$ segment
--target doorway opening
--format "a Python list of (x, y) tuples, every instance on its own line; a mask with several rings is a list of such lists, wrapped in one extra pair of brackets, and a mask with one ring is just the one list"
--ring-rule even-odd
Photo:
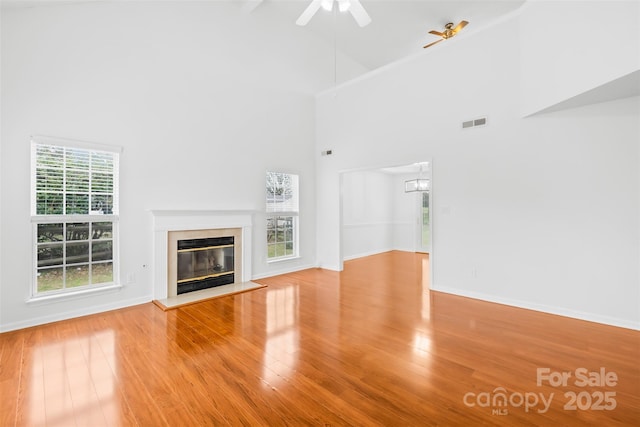
[[(395, 250), (429, 254), (429, 259), (433, 258), (432, 229), (433, 225), (431, 204), (433, 200), (431, 161), (424, 161), (405, 165), (343, 171), (340, 175), (340, 261), (342, 262)], [(428, 274), (430, 284), (434, 269), (430, 268)]]

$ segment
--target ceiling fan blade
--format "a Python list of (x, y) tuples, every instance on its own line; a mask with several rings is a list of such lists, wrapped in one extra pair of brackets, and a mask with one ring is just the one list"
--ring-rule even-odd
[(311, 19), (320, 8), (323, 0), (313, 0), (311, 3), (304, 11), (297, 20), (296, 24), (300, 26), (306, 26)]
[(440, 42), (444, 40), (445, 39), (441, 39), (431, 43), (424, 46), (423, 47), (423, 48), (427, 48)]
[(463, 19), (452, 31), (455, 33), (456, 33), (466, 26), (468, 23), (468, 21), (464, 21)]
[(349, 10), (353, 17), (361, 28), (367, 25), (372, 21), (370, 17), (366, 11), (361, 4), (359, 0), (351, 0), (351, 4)]
[(444, 33), (438, 32), (440, 31), (432, 30), (428, 32), (430, 33), (428, 34), (431, 34), (436, 35), (440, 37), (444, 37)]

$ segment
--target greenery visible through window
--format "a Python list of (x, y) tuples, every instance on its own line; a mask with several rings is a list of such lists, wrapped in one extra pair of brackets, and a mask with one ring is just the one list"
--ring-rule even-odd
[(267, 245), (267, 258), (271, 260), (291, 258), (298, 255), (297, 232), (298, 211), (299, 207), (298, 199), (299, 195), (298, 184), (298, 175), (274, 172), (267, 172), (266, 179)]
[(118, 203), (118, 153), (53, 144), (35, 138), (32, 144), (32, 171), (33, 175), (32, 212), (35, 239), (34, 295), (67, 292), (87, 287), (114, 284), (116, 267), (116, 247)]

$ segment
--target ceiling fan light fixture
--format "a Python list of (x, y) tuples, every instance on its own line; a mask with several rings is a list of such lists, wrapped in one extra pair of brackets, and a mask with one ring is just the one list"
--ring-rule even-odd
[[(338, 8), (340, 12), (350, 12), (357, 23), (360, 27), (364, 27), (371, 23), (371, 18), (361, 4), (359, 0), (335, 0), (338, 4)], [(333, 9), (334, 0), (312, 0), (308, 7), (307, 7), (296, 21), (296, 24), (300, 26), (304, 26), (308, 24), (311, 19), (321, 7), (328, 11), (334, 10)]]
[(351, 4), (350, 0), (338, 0), (339, 7), (339, 11), (341, 12), (345, 12), (349, 10), (351, 6)]

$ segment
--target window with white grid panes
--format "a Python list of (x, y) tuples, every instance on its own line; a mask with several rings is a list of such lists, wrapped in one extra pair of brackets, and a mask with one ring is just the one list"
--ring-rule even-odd
[(298, 226), (299, 194), (298, 175), (278, 172), (267, 172), (266, 179), (266, 206), (267, 260), (272, 261), (298, 257)]
[(119, 150), (93, 148), (87, 144), (77, 146), (70, 142), (34, 137), (32, 141), (32, 205), (31, 209), (34, 238), (34, 275), (32, 296), (74, 292), (88, 288), (112, 285), (117, 281), (118, 175)]

